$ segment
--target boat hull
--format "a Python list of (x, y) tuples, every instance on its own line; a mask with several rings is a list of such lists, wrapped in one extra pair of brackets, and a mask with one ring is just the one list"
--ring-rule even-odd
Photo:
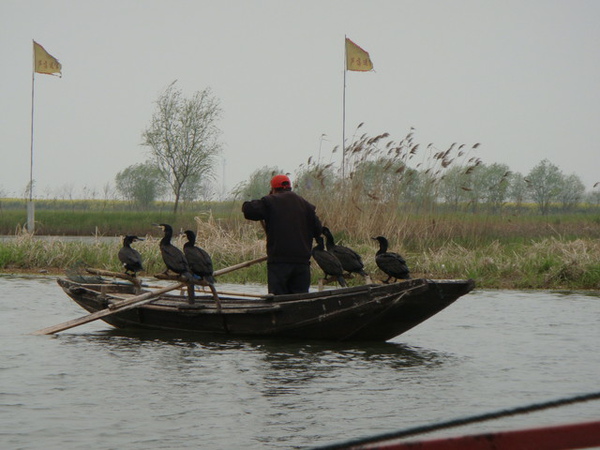
[[(166, 294), (149, 304), (125, 311), (118, 311), (101, 319), (116, 328), (145, 329), (240, 336), (282, 337), (341, 341), (345, 340), (386, 341), (405, 332), (441, 311), (474, 288), (473, 280), (437, 280), (415, 279), (387, 285), (369, 285), (310, 293), (276, 296), (267, 296), (251, 299), (220, 295), (219, 307), (210, 295), (196, 295), (195, 303), (190, 306), (186, 295)], [(135, 294), (133, 286), (121, 284), (84, 284), (61, 278), (57, 282), (71, 298), (90, 313), (100, 311), (121, 300)]]

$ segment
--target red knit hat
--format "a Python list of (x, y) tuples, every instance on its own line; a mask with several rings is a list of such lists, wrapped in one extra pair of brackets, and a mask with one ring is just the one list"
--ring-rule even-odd
[(288, 176), (284, 175), (277, 175), (272, 178), (272, 179), (270, 183), (272, 189), (287, 189), (291, 188), (291, 182)]

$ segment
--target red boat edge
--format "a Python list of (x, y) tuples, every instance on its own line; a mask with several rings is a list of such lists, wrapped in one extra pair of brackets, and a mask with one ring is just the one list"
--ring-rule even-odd
[(600, 446), (600, 421), (558, 425), (544, 427), (515, 430), (455, 437), (407, 442), (382, 442), (345, 447), (335, 447), (340, 449), (365, 450), (511, 450), (556, 450), (594, 448)]

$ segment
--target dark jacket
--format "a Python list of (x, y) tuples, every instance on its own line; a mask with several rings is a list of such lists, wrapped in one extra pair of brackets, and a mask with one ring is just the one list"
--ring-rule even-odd
[(321, 235), (322, 225), (316, 214), (316, 207), (292, 191), (281, 191), (264, 197), (259, 200), (245, 201), (242, 206), (242, 211), (246, 219), (257, 221), (264, 220), (266, 226), (267, 240), (267, 249), (268, 263), (310, 263), (311, 251), (313, 238)]

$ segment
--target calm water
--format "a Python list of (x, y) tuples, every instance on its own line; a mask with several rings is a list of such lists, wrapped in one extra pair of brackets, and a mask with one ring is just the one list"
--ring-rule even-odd
[[(330, 343), (288, 341), (191, 339), (168, 335), (123, 333), (97, 321), (54, 336), (32, 336), (28, 333), (84, 314), (56, 285), (54, 278), (0, 276), (0, 448), (5, 449), (168, 449), (272, 449), (309, 448), (366, 436), (596, 391), (600, 390), (600, 294), (504, 291), (475, 291), (418, 327), (386, 344)], [(596, 401), (471, 426), (445, 432), (451, 434), (600, 419), (600, 402)]]

